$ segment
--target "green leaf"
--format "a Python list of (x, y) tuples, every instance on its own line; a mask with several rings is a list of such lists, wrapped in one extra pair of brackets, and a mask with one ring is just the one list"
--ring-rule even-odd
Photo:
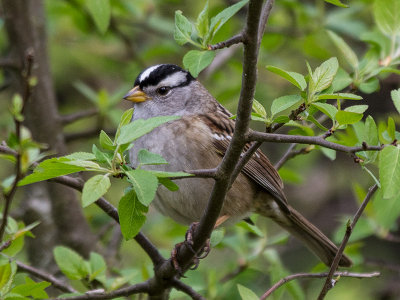
[(24, 121), (24, 117), (22, 113), (23, 104), (23, 100), (20, 94), (15, 94), (12, 99), (12, 105), (10, 110), (12, 115), (16, 120), (20, 122)]
[(330, 86), (338, 70), (339, 64), (338, 66), (338, 61), (336, 57), (333, 57), (328, 60), (324, 62), (318, 67), (315, 70), (310, 78), (309, 89), (311, 95), (322, 91)]
[(10, 291), (17, 269), (15, 262), (11, 262), (5, 261), (0, 265), (0, 295), (4, 295), (8, 293)]
[(96, 201), (101, 197), (107, 192), (111, 185), (110, 178), (106, 175), (95, 175), (85, 182), (82, 192), (82, 203), (83, 207), (86, 207)]
[(114, 151), (114, 150), (116, 147), (111, 139), (107, 134), (105, 131), (101, 130), (99, 138), (100, 145), (103, 149), (108, 150)]
[(346, 111), (338, 111), (335, 117), (336, 121), (341, 125), (352, 124), (356, 123), (362, 119), (363, 115), (364, 114), (352, 112)]
[(212, 231), (212, 233), (210, 239), (210, 244), (213, 248), (219, 244), (223, 239), (225, 234), (225, 229), (223, 226)]
[(70, 279), (75, 279), (79, 280), (84, 278), (88, 275), (88, 271), (84, 259), (76, 252), (66, 247), (62, 246), (58, 246), (54, 248), (53, 253), (56, 262), (61, 271)]
[(192, 42), (191, 36), (192, 34), (192, 25), (189, 21), (184, 15), (183, 17), (182, 11), (178, 10), (175, 13), (175, 21), (174, 38), (176, 42), (180, 45), (184, 45), (188, 42)]
[(363, 99), (361, 96), (350, 93), (333, 93), (331, 94), (321, 94), (317, 96), (317, 100), (332, 99), (339, 99), (356, 100), (361, 100)]
[(307, 87), (307, 84), (303, 75), (295, 72), (290, 72), (274, 66), (269, 65), (269, 66), (265, 67), (268, 68), (266, 69), (284, 78), (297, 87), (302, 91)]
[(167, 178), (159, 177), (161, 178), (158, 178), (159, 183), (166, 187), (167, 189), (171, 191), (175, 191), (179, 190), (179, 186), (176, 184), (171, 180)]
[(197, 32), (199, 37), (202, 38), (208, 33), (209, 29), (209, 19), (208, 15), (209, 9), (209, 1), (207, 0), (205, 5), (203, 9), (198, 16), (197, 20), (196, 25)]
[(101, 281), (105, 280), (105, 272), (107, 267), (104, 259), (101, 255), (91, 251), (89, 260), (90, 272), (89, 281), (94, 281), (92, 280), (97, 279)]
[(400, 33), (400, 2), (397, 0), (375, 0), (373, 8), (374, 15), (375, 21), (379, 29), (385, 34), (390, 37)]
[(197, 77), (199, 73), (209, 65), (210, 65), (214, 58), (217, 52), (213, 51), (209, 51), (207, 50), (203, 51), (195, 50), (190, 50), (192, 51), (187, 52), (183, 58), (183, 63), (185, 68), (190, 72), (193, 77)]
[(25, 297), (31, 296), (35, 299), (48, 299), (48, 294), (43, 290), (51, 285), (51, 283), (49, 282), (44, 281), (40, 282), (36, 282), (29, 278), (30, 277), (25, 277), (26, 282), (27, 283), (18, 285), (11, 290), (11, 292), (17, 294), (21, 295)]
[(129, 124), (122, 126), (121, 129), (120, 135), (116, 141), (118, 145), (130, 143), (142, 136), (148, 133), (157, 127), (167, 122), (175, 120), (181, 118), (178, 116), (158, 116), (160, 117), (155, 117), (144, 120), (140, 119), (134, 121)]
[(237, 287), (242, 300), (258, 300), (259, 298), (253, 291), (246, 287), (242, 285), (238, 284), (237, 283)]
[(379, 155), (379, 176), (383, 193), (383, 198), (390, 198), (395, 196), (399, 194), (400, 178), (400, 148), (395, 146), (389, 145), (382, 150)]
[(119, 139), (118, 138), (120, 134), (121, 127), (125, 125), (129, 124), (132, 118), (134, 109), (132, 108), (127, 110), (126, 110), (121, 117), (117, 130), (115, 135), (115, 139)]
[(125, 239), (128, 240), (132, 238), (138, 234), (146, 219), (145, 213), (149, 210), (147, 207), (140, 203), (134, 190), (130, 190), (120, 199), (118, 207), (118, 211), (121, 229), (121, 231)]
[(64, 157), (71, 160), (95, 160), (96, 158), (96, 157), (93, 153), (83, 152), (75, 152), (71, 154), (70, 154)]
[(211, 17), (210, 25), (209, 36), (206, 40), (211, 41), (214, 36), (225, 23), (234, 15), (245, 5), (247, 4), (248, 0), (243, 0), (225, 9), (212, 18)]
[(92, 161), (76, 160), (69, 160), (71, 161), (66, 161), (63, 163), (70, 165), (72, 165), (85, 168), (84, 170), (89, 171), (94, 171), (92, 170), (99, 171), (106, 171), (108, 170), (101, 167), (96, 163)]
[(372, 216), (375, 221), (383, 228), (381, 235), (385, 235), (389, 230), (396, 230), (397, 226), (396, 222), (400, 214), (400, 193), (397, 192), (393, 197), (387, 198), (383, 197), (383, 193), (382, 189), (378, 189), (371, 201), (372, 206), (372, 210), (374, 213)]
[(336, 115), (338, 111), (338, 109), (334, 106), (330, 104), (326, 103), (318, 103), (320, 102), (311, 104), (311, 106), (316, 108), (326, 115), (331, 119), (334, 120)]
[(113, 158), (113, 154), (111, 153), (103, 152), (98, 149), (96, 145), (93, 144), (92, 149), (93, 154), (95, 155), (96, 159), (99, 163), (108, 163), (111, 167), (111, 163)]
[(388, 121), (387, 132), (389, 136), (392, 141), (395, 140), (396, 136), (395, 135), (395, 123), (392, 117), (388, 117)]
[(299, 95), (287, 95), (278, 98), (274, 100), (271, 106), (271, 112), (272, 116), (274, 116), (279, 113), (296, 105), (300, 104), (301, 101), (302, 103), (302, 97)]
[(337, 73), (332, 83), (331, 87), (333, 92), (341, 91), (342, 90), (349, 86), (353, 81), (353, 80), (347, 72), (341, 68), (339, 68)]
[(37, 182), (46, 180), (64, 175), (66, 175), (86, 170), (85, 167), (66, 164), (71, 161), (66, 158), (52, 158), (42, 162), (35, 168), (33, 173), (27, 176), (20, 181), (19, 181), (18, 185), (21, 186)]
[(360, 91), (361, 91), (364, 93), (369, 94), (374, 92), (378, 90), (379, 88), (379, 81), (377, 78), (373, 77), (365, 82), (362, 82), (359, 86)]
[(87, 85), (84, 83), (80, 81), (77, 81), (73, 83), (73, 85), (78, 91), (95, 104), (97, 105), (98, 99), (97, 93)]
[(158, 180), (156, 176), (150, 172), (145, 170), (138, 169), (126, 172), (126, 173), (136, 193), (139, 200), (143, 205), (148, 206), (153, 200), (158, 187)]
[(330, 3), (337, 6), (341, 7), (346, 8), (349, 6), (343, 3), (339, 0), (324, 0), (325, 2)]
[(365, 134), (366, 132), (365, 142), (369, 145), (379, 145), (378, 130), (376, 124), (374, 120), (371, 116), (368, 116), (365, 121)]
[(330, 37), (336, 46), (341, 52), (343, 56), (351, 67), (354, 72), (358, 69), (359, 62), (357, 57), (355, 53), (345, 41), (339, 36), (335, 33), (329, 30), (328, 29), (328, 33)]
[(193, 174), (182, 172), (168, 172), (162, 171), (150, 170), (146, 170), (156, 176), (158, 178), (162, 178), (179, 177), (187, 177), (194, 176)]
[(108, 0), (87, 0), (85, 2), (88, 9), (89, 13), (93, 19), (99, 31), (103, 34), (106, 32), (110, 22), (111, 12), (110, 1)]
[(396, 89), (398, 90), (392, 90), (391, 93), (391, 97), (395, 107), (398, 112), (400, 113), (400, 89)]
[(266, 110), (265, 109), (263, 105), (255, 99), (253, 99), (253, 101), (252, 110), (263, 118), (266, 118), (267, 116)]
[(355, 106), (350, 106), (344, 109), (344, 111), (358, 113), (362, 114), (363, 113), (368, 109), (368, 105), (353, 105)]
[(137, 156), (138, 160), (141, 165), (153, 165), (168, 164), (168, 162), (160, 155), (156, 153), (149, 152), (149, 151), (145, 149), (141, 149), (138, 154)]

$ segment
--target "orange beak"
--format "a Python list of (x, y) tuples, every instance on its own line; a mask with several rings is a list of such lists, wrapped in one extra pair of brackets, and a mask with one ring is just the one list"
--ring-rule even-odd
[(136, 86), (128, 92), (123, 98), (123, 99), (137, 103), (139, 102), (143, 102), (151, 99), (146, 93), (141, 90), (139, 86)]

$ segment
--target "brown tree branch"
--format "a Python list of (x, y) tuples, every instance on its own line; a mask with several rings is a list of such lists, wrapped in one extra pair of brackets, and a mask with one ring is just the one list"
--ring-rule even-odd
[(266, 26), (266, 24), (268, 20), (274, 4), (275, 0), (267, 0), (263, 7), (259, 25), (258, 42), (261, 43), (262, 38), (264, 34)]
[[(328, 271), (323, 273), (301, 273), (293, 274), (283, 278), (276, 283), (269, 289), (260, 297), (260, 300), (263, 300), (269, 297), (273, 292), (286, 283), (296, 279), (307, 278), (324, 278), (329, 275)], [(361, 278), (359, 279), (366, 278), (370, 278), (380, 276), (380, 272), (364, 273), (354, 273), (345, 271), (343, 272), (334, 272), (334, 276), (346, 277)]]
[(185, 293), (195, 300), (204, 300), (207, 298), (205, 298), (199, 294), (189, 286), (185, 284), (181, 281), (175, 278), (171, 280), (172, 284), (172, 286), (176, 289)]
[(61, 291), (68, 293), (76, 293), (77, 291), (72, 287), (58, 279), (52, 275), (28, 265), (25, 264), (19, 261), (16, 261), (17, 266), (20, 271), (23, 271), (35, 276), (36, 277), (46, 281), (50, 282), (53, 286)]
[(244, 41), (244, 33), (242, 32), (232, 37), (227, 40), (223, 41), (213, 45), (208, 45), (208, 50), (216, 50), (229, 47), (236, 44), (243, 43)]
[(334, 274), (337, 269), (345, 248), (351, 235), (353, 230), (357, 223), (364, 210), (375, 192), (379, 188), (375, 183), (369, 190), (361, 205), (354, 216), (352, 222), (348, 222), (345, 235), (333, 261), (329, 272), (324, 285), (318, 297), (318, 300), (324, 299), (329, 290), (334, 286), (335, 282), (336, 281), (332, 281)]
[(95, 115), (99, 113), (99, 110), (96, 108), (91, 108), (93, 109), (89, 109), (72, 113), (68, 115), (60, 116), (61, 121), (63, 125), (71, 124), (72, 123), (81, 119), (90, 117)]

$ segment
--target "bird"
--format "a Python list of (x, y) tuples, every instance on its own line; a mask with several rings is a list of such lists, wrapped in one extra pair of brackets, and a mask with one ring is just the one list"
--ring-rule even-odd
[[(165, 158), (168, 164), (140, 167), (164, 171), (177, 171), (216, 168), (221, 161), (228, 147), (234, 132), (235, 121), (231, 118), (232, 114), (220, 104), (202, 84), (187, 71), (175, 64), (158, 64), (147, 68), (138, 75), (131, 90), (123, 98), (133, 103), (134, 109), (132, 121), (161, 116), (176, 116), (180, 118), (163, 124), (136, 140), (129, 153), (130, 164), (136, 168), (139, 163), (137, 159), (138, 152), (142, 149), (158, 154)], [(264, 153), (258, 150), (244, 167), (227, 193), (219, 218), (225, 227), (247, 218), (254, 213), (271, 219), (307, 246), (324, 263), (330, 267), (338, 250), (333, 242), (289, 204), (283, 189), (283, 183), (277, 171)], [(206, 208), (214, 182), (212, 178), (196, 178), (179, 179), (179, 191), (171, 191), (160, 185), (152, 203), (158, 211), (179, 223), (188, 225), (199, 221)], [(339, 262), (339, 266), (350, 267), (353, 262), (344, 254)]]

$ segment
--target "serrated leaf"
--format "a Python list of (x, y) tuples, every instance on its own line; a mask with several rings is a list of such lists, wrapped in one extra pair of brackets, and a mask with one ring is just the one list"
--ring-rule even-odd
[(246, 287), (242, 285), (238, 284), (237, 283), (237, 287), (242, 300), (258, 300), (259, 298), (253, 291)]
[(379, 29), (386, 35), (390, 37), (400, 33), (400, 1), (396, 0), (375, 0), (373, 10), (375, 21)]
[(341, 7), (346, 8), (349, 6), (343, 3), (339, 0), (324, 0), (325, 2), (330, 3), (337, 6)]
[(111, 185), (110, 178), (106, 175), (95, 175), (85, 182), (82, 192), (82, 203), (83, 207), (86, 207), (96, 201), (101, 197), (107, 192)]
[(362, 119), (363, 115), (364, 114), (352, 112), (346, 111), (338, 111), (336, 115), (335, 116), (336, 121), (341, 125), (353, 124), (356, 123)]
[(192, 30), (192, 25), (189, 21), (184, 15), (183, 17), (182, 11), (179, 10), (175, 12), (175, 22), (174, 37), (175, 41), (180, 45), (183, 45), (187, 43), (193, 41), (191, 40)]
[(333, 93), (331, 94), (321, 94), (317, 96), (317, 100), (332, 99), (338, 99), (355, 100), (361, 100), (363, 99), (361, 96), (350, 93)]
[(198, 16), (197, 20), (196, 25), (197, 32), (199, 37), (202, 38), (208, 33), (209, 29), (209, 19), (208, 15), (209, 7), (209, 1), (207, 0), (205, 5), (203, 9)]
[(85, 2), (88, 9), (89, 13), (93, 19), (95, 24), (100, 32), (103, 34), (107, 31), (110, 21), (111, 14), (111, 10), (110, 1), (108, 0), (86, 0)]
[(125, 239), (128, 240), (132, 238), (138, 234), (146, 219), (145, 213), (149, 210), (147, 207), (140, 203), (134, 190), (130, 190), (120, 199), (118, 207), (118, 211), (121, 229), (121, 231)]
[(141, 165), (153, 165), (168, 164), (168, 162), (160, 155), (156, 153), (153, 153), (145, 149), (141, 149), (138, 153), (137, 158), (138, 160)]
[(71, 154), (65, 156), (65, 158), (72, 160), (95, 160), (96, 158), (94, 154), (93, 153), (83, 152), (75, 152)]
[(338, 112), (338, 109), (334, 106), (330, 104), (326, 103), (321, 103), (317, 102), (319, 103), (312, 103), (311, 106), (314, 107), (315, 107), (330, 118), (330, 119), (334, 120), (337, 112)]
[(400, 89), (396, 89), (398, 90), (392, 90), (391, 93), (391, 97), (395, 107), (398, 112), (400, 113)]
[(210, 36), (206, 39), (210, 41), (211, 41), (214, 36), (225, 23), (234, 15), (245, 5), (247, 4), (248, 0), (243, 0), (225, 9), (212, 18), (211, 17), (210, 24), (210, 28), (209, 32)]
[(209, 50), (202, 51), (196, 50), (192, 50), (188, 52), (187, 52), (183, 58), (183, 64), (186, 69), (190, 72), (193, 77), (197, 77), (199, 73), (209, 65), (210, 65), (214, 58), (217, 52), (213, 51), (207, 51)]
[(345, 41), (339, 36), (335, 33), (329, 30), (328, 29), (328, 33), (330, 37), (336, 46), (341, 52), (343, 56), (351, 67), (354, 72), (358, 69), (359, 62), (357, 57), (355, 53)]
[(267, 116), (266, 111), (263, 105), (255, 99), (253, 99), (252, 110), (259, 115), (264, 118), (268, 117)]
[(395, 196), (399, 194), (400, 186), (400, 148), (390, 145), (381, 150), (379, 156), (379, 176), (384, 198), (390, 198)]
[(126, 172), (126, 174), (134, 189), (139, 200), (143, 205), (148, 206), (153, 200), (158, 187), (158, 180), (156, 176), (150, 172), (145, 170), (138, 169)]
[(271, 106), (271, 112), (272, 116), (274, 116), (279, 113), (293, 106), (300, 104), (301, 101), (302, 103), (302, 97), (299, 95), (287, 95), (278, 98), (274, 100)]
[(284, 78), (297, 87), (302, 91), (307, 87), (307, 84), (303, 75), (295, 72), (290, 72), (280, 68), (273, 66), (268, 65), (270, 66), (265, 67), (268, 68), (266, 69)]
[(114, 151), (116, 147), (111, 139), (107, 134), (105, 131), (101, 130), (99, 138), (100, 145), (103, 149), (108, 150)]
[(315, 70), (310, 77), (309, 90), (312, 95), (316, 93), (320, 92), (330, 86), (338, 70), (339, 64), (338, 66), (338, 61), (336, 57), (333, 57), (328, 60), (324, 62), (318, 67)]
[(70, 279), (75, 279), (79, 280), (84, 278), (88, 275), (88, 271), (84, 260), (79, 254), (72, 250), (63, 246), (58, 246), (54, 248), (53, 253), (56, 262), (61, 271)]
[(175, 120), (181, 118), (178, 116), (158, 116), (160, 117), (155, 117), (144, 120), (145, 119), (139, 119), (134, 121), (129, 124), (122, 126), (121, 129), (120, 136), (116, 139), (116, 143), (120, 145), (130, 143), (142, 136), (148, 133), (157, 127), (167, 122)]
[(20, 181), (19, 180), (18, 186), (21, 186), (50, 179), (53, 178), (78, 172), (85, 170), (85, 167), (67, 164), (71, 160), (64, 158), (52, 158), (42, 162), (34, 169), (33, 173), (27, 176)]

